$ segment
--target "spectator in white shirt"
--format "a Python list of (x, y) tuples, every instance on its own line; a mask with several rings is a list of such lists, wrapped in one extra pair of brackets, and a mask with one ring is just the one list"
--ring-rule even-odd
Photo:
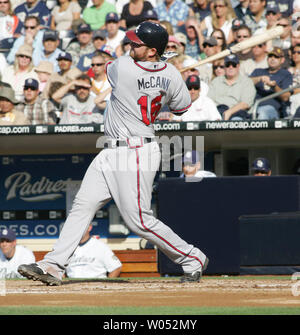
[(206, 96), (200, 94), (201, 88), (199, 76), (195, 75), (192, 75), (187, 78), (186, 83), (190, 93), (192, 104), (188, 111), (181, 115), (177, 116), (171, 113), (169, 115), (169, 121), (185, 121), (183, 122), (192, 121), (211, 121), (222, 120), (222, 118), (213, 100)]

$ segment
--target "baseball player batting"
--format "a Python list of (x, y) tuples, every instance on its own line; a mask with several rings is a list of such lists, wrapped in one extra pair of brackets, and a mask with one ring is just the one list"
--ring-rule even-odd
[(150, 22), (143, 22), (135, 30), (125, 33), (131, 42), (130, 56), (122, 56), (117, 59), (106, 64), (107, 77), (112, 87), (111, 97), (105, 112), (104, 123), (107, 140), (105, 147), (94, 159), (87, 170), (75, 199), (71, 210), (53, 250), (45, 255), (44, 259), (36, 263), (27, 265), (20, 265), (18, 269), (19, 273), (30, 279), (41, 281), (48, 285), (60, 285), (64, 270), (84, 234), (88, 228), (96, 212), (110, 200), (114, 200), (126, 224), (131, 231), (155, 245), (174, 262), (182, 266), (184, 274), (181, 278), (181, 282), (199, 282), (202, 274), (208, 263), (208, 259), (202, 251), (182, 239), (166, 225), (154, 217), (151, 208), (152, 185), (160, 163), (161, 154), (158, 144), (155, 140), (153, 123), (163, 105), (168, 104), (173, 114), (183, 114), (191, 105), (190, 96), (186, 86), (179, 72), (173, 65), (163, 62), (160, 58), (164, 51), (168, 41), (168, 32), (158, 24)]

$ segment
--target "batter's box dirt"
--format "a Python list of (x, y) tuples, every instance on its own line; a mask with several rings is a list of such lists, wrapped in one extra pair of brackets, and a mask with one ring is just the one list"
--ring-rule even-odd
[(182, 284), (173, 279), (140, 279), (116, 280), (64, 281), (62, 286), (54, 287), (46, 286), (42, 283), (26, 280), (6, 280), (6, 295), (0, 298), (0, 306), (29, 305), (53, 305), (68, 306), (72, 305), (91, 306), (180, 306), (293, 306), (300, 306), (300, 297), (293, 296), (292, 291), (293, 281), (289, 280), (261, 279), (257, 278), (249, 279), (212, 278), (204, 277), (200, 283), (192, 283)]

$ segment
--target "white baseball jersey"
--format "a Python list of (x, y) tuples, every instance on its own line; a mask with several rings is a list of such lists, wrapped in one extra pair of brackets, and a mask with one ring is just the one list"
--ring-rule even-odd
[(70, 260), (70, 262), (66, 268), (66, 273), (69, 278), (106, 278), (108, 273), (113, 271), (121, 266), (121, 262), (115, 255), (111, 249), (104, 243), (95, 237), (91, 237), (88, 241), (78, 246)]
[[(108, 79), (113, 89), (110, 100), (107, 106), (104, 119), (105, 130), (105, 134), (113, 138), (144, 137), (154, 137), (154, 129), (153, 124), (162, 107), (167, 104), (173, 113), (181, 113), (186, 111), (191, 105), (190, 95), (180, 73), (172, 64), (163, 62), (136, 62), (129, 56), (121, 56), (116, 60), (107, 64), (106, 69)], [(135, 75), (127, 75), (130, 73)]]
[(4, 255), (0, 249), (0, 278), (24, 278), (18, 273), (17, 269), (19, 265), (23, 264), (27, 264), (34, 263), (35, 261), (35, 257), (32, 251), (25, 247), (21, 245), (16, 245), (15, 253), (13, 257), (12, 258), (8, 260)]

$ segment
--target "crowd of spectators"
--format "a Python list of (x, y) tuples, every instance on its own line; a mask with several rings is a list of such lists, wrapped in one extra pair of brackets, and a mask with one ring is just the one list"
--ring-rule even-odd
[[(171, 52), (165, 61), (171, 63), (180, 71), (190, 91), (193, 108), (184, 116), (177, 118), (164, 108), (155, 121), (171, 121), (242, 120), (252, 119), (255, 102), (274, 93), (279, 95), (259, 104), (255, 115), (259, 119), (300, 118), (300, 0), (74, 0), (0, 0), (0, 125), (26, 124), (99, 123), (103, 122), (104, 109), (112, 91), (105, 74), (105, 62), (129, 53), (130, 43), (125, 34), (126, 30), (135, 29), (138, 24), (146, 20), (154, 21), (165, 27), (169, 34), (169, 40), (166, 50)], [(283, 26), (283, 34), (278, 37), (233, 55), (199, 66), (198, 62), (255, 35), (263, 33), (274, 26)], [(181, 71), (188, 66), (189, 71)]]

